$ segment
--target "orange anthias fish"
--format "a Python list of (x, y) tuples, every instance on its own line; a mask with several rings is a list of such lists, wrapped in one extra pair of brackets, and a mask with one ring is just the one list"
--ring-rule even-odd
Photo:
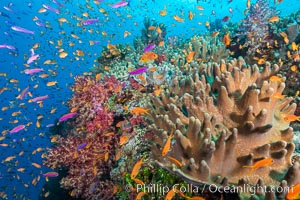
[(284, 118), (285, 121), (287, 122), (300, 121), (300, 116), (292, 115), (286, 115)]
[(300, 183), (297, 183), (297, 184), (290, 188), (289, 189), (288, 193), (286, 195), (286, 200), (292, 200), (299, 199), (300, 197)]
[(143, 157), (142, 159), (135, 164), (132, 170), (131, 175), (131, 179), (135, 179), (135, 178), (139, 172), (139, 171), (141, 167), (144, 162), (143, 163), (144, 159)]
[(189, 11), (188, 17), (190, 21), (191, 20), (192, 20), (194, 16), (192, 12), (193, 11)]
[(149, 51), (147, 52), (146, 52), (141, 56), (140, 61), (144, 63), (154, 60), (158, 58), (158, 55), (155, 53)]
[(175, 158), (170, 156), (167, 156), (169, 160), (170, 160), (174, 163), (179, 167), (182, 167), (184, 165), (182, 163)]
[(136, 197), (136, 200), (141, 200), (143, 196), (147, 194), (148, 193), (142, 191), (138, 193)]
[(272, 22), (277, 22), (281, 19), (277, 16), (274, 16), (270, 18), (269, 21), (269, 22), (274, 23)]
[(196, 52), (192, 52), (188, 54), (186, 58), (186, 62), (189, 63), (193, 60), (195, 53)]
[(262, 167), (265, 167), (270, 165), (275, 161), (271, 158), (266, 158), (264, 159), (259, 161), (254, 164), (255, 165), (249, 166), (242, 166), (245, 168), (250, 168), (251, 170), (250, 174), (251, 173), (253, 172), (253, 171)]
[(162, 151), (162, 156), (164, 156), (168, 153), (171, 146), (171, 139), (173, 138), (173, 134), (171, 134), (168, 138)]
[(184, 22), (184, 19), (180, 18), (178, 15), (174, 15), (173, 19), (174, 17), (174, 21), (175, 20), (178, 22)]
[(137, 107), (133, 108), (130, 112), (132, 113), (130, 114), (136, 115), (140, 115), (145, 114), (143, 113), (149, 114), (147, 109), (140, 107)]
[(231, 41), (230, 40), (230, 33), (228, 33), (224, 35), (223, 41), (226, 46), (229, 46)]
[(275, 82), (283, 82), (283, 78), (281, 77), (275, 76), (271, 76), (270, 79), (270, 81)]

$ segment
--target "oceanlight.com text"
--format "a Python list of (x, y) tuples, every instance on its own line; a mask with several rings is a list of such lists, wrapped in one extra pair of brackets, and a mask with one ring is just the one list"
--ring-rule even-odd
[[(277, 186), (258, 186), (246, 184), (242, 186), (218, 186), (213, 184), (209, 185), (197, 186), (190, 184), (182, 186), (183, 185), (176, 184), (172, 186), (165, 185), (159, 184), (137, 184), (136, 188), (136, 192), (140, 192), (143, 191), (149, 193), (149, 194), (154, 193), (165, 195), (171, 190), (172, 190), (177, 193), (180, 192), (184, 194), (185, 193), (189, 193), (200, 194), (205, 192), (216, 193), (247, 193), (253, 195), (257, 193), (259, 190), (260, 194), (261, 192), (266, 193), (272, 192), (273, 193), (287, 193), (291, 190), (293, 190), (293, 188)], [(128, 191), (133, 187), (130, 185), (126, 185), (125, 189)]]

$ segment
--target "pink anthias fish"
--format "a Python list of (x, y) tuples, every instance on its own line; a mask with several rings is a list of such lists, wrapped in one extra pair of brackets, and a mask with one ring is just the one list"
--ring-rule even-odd
[(31, 57), (27, 60), (27, 64), (29, 64), (33, 62), (39, 58), (39, 54), (35, 54), (33, 49), (30, 49), (31, 53)]
[(111, 7), (114, 8), (124, 7), (124, 6), (128, 5), (128, 2), (124, 1), (119, 2), (117, 3), (112, 5)]
[(17, 97), (17, 99), (19, 99), (23, 100), (25, 97), (29, 92), (29, 86), (25, 88)]
[(139, 68), (133, 71), (129, 72), (129, 75), (135, 75), (143, 73), (147, 71), (148, 69), (148, 67), (143, 67)]
[(37, 102), (42, 101), (49, 98), (49, 96), (47, 95), (43, 96), (40, 96), (35, 98), (30, 101), (34, 102)]
[(52, 7), (48, 5), (44, 4), (41, 5), (46, 9), (51, 11), (57, 14), (60, 14), (59, 10)]
[(11, 29), (15, 31), (29, 34), (34, 34), (34, 31), (29, 30), (21, 27), (16, 26), (12, 26)]
[(72, 112), (74, 113), (70, 113), (63, 115), (60, 119), (59, 117), (59, 122), (62, 122), (67, 120), (75, 116), (76, 114), (77, 116), (77, 112)]
[(44, 174), (43, 175), (43, 176), (48, 177), (56, 177), (60, 175), (56, 172), (48, 172)]
[(150, 51), (150, 50), (154, 49), (156, 45), (155, 44), (152, 44), (148, 45), (148, 46), (144, 48), (144, 52)]
[(8, 132), (10, 133), (10, 134), (19, 132), (20, 131), (22, 130), (27, 126), (23, 125), (19, 125)]
[(44, 71), (42, 68), (34, 68), (32, 69), (28, 69), (24, 70), (24, 73), (27, 74), (31, 74), (38, 73)]

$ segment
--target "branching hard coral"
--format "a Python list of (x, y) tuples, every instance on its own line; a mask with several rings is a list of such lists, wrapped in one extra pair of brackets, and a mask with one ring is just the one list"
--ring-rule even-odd
[[(294, 98), (277, 99), (276, 95), (281, 95), (285, 87), (284, 78), (275, 75), (280, 67), (276, 65), (272, 67), (268, 62), (261, 73), (257, 65), (247, 66), (243, 60), (240, 58), (222, 66), (216, 64), (208, 65), (203, 75), (197, 74), (193, 77), (176, 77), (172, 86), (159, 97), (152, 97), (153, 104), (155, 109), (153, 113), (153, 130), (155, 137), (152, 153), (158, 165), (181, 177), (189, 183), (200, 186), (204, 183), (225, 185), (229, 184), (242, 185), (250, 184), (291, 186), (300, 181), (299, 163), (292, 165), (291, 159), (295, 146), (292, 141), (293, 135), (293, 129), (289, 127), (289, 122), (283, 118), (294, 113), (297, 104), (289, 104)], [(175, 158), (182, 163), (181, 167), (176, 166), (166, 156), (162, 156), (162, 151), (170, 134), (174, 134), (174, 141), (167, 155)], [(273, 163), (255, 169), (255, 173), (251, 173), (250, 169), (243, 166), (253, 166), (259, 161), (263, 162), (267, 159), (271, 159)], [(215, 77), (210, 86), (204, 75)], [(266, 194), (266, 199), (271, 199), (275, 197), (275, 192)], [(286, 194), (282, 193), (276, 195), (283, 196)], [(259, 195), (265, 196), (260, 191)], [(277, 77), (279, 81), (273, 81)]]

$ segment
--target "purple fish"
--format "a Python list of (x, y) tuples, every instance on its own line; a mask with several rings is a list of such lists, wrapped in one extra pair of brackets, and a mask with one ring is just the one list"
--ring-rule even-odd
[(38, 73), (42, 71), (45, 71), (41, 68), (36, 68), (32, 69), (28, 69), (24, 70), (24, 73), (27, 74), (31, 74)]
[(143, 67), (139, 68), (133, 71), (129, 72), (130, 75), (135, 75), (143, 73), (147, 71), (148, 69), (148, 67)]
[(21, 32), (29, 34), (34, 34), (34, 31), (29, 30), (21, 27), (16, 26), (12, 26), (11, 29), (18, 32)]
[(35, 24), (42, 27), (46, 27), (47, 26), (40, 21), (36, 21)]
[(54, 124), (47, 124), (46, 127), (49, 128), (54, 126)]
[(29, 86), (27, 87), (19, 94), (17, 98), (18, 98), (22, 100), (23, 100), (24, 97), (28, 94), (29, 90)]
[(222, 22), (226, 22), (231, 18), (229, 16), (225, 16), (224, 18), (223, 16)]
[(24, 129), (25, 127), (25, 125), (19, 125), (8, 132), (10, 132), (10, 134), (19, 132), (20, 131)]
[(69, 113), (62, 116), (59, 120), (59, 122), (62, 122), (71, 118), (75, 116), (76, 114), (77, 116), (77, 112), (72, 112), (74, 113)]
[(154, 49), (156, 45), (155, 44), (152, 44), (148, 45), (148, 46), (144, 48), (144, 52), (150, 51), (150, 50)]
[(111, 7), (114, 8), (124, 7), (124, 6), (128, 5), (128, 2), (124, 1), (119, 2), (117, 3), (112, 5)]
[(42, 4), (42, 6), (46, 9), (51, 11), (57, 14), (60, 14), (58, 9), (56, 9), (52, 7), (45, 4)]
[(85, 26), (94, 24), (100, 21), (99, 20), (98, 18), (96, 19), (88, 19), (82, 22), (81, 23), (82, 26)]
[(84, 148), (88, 143), (87, 142), (79, 145), (78, 145), (76, 149), (79, 150)]
[(4, 45), (0, 45), (0, 48), (6, 48), (12, 50), (16, 50), (16, 48), (15, 47), (11, 45), (3, 44)]
[(39, 54), (35, 54), (33, 49), (30, 49), (31, 53), (31, 56), (27, 61), (28, 66), (30, 64), (39, 58)]
[(59, 174), (56, 172), (48, 172), (44, 174), (43, 175), (43, 176), (48, 177), (57, 177)]
[(47, 99), (50, 97), (47, 95), (43, 96), (40, 96), (33, 99), (30, 101), (35, 102), (42, 101)]
[(52, 2), (60, 6), (61, 7), (63, 7), (65, 5), (61, 3), (56, 0), (53, 0)]

